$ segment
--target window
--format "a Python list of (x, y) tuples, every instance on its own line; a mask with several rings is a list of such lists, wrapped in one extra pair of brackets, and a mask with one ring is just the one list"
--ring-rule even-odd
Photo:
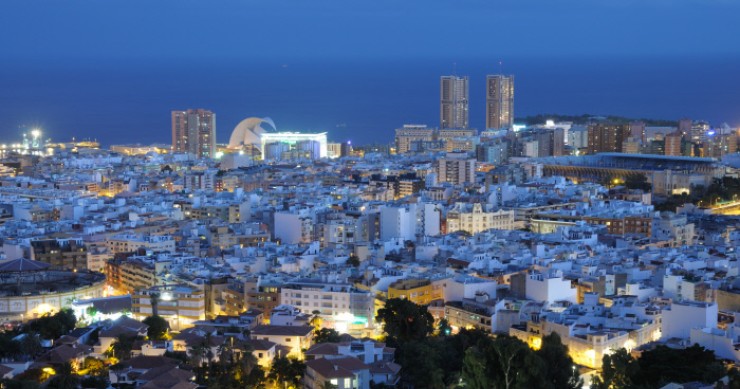
[(287, 343), (291, 342), (291, 338), (285, 338), (285, 342)]

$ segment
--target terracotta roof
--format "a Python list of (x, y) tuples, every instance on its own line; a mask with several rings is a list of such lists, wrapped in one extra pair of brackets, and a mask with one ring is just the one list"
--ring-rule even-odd
[(355, 376), (355, 372), (363, 370), (369, 370), (368, 366), (358, 359), (353, 357), (347, 357), (343, 358), (331, 359), (322, 358), (311, 360), (306, 362), (306, 367), (313, 370), (325, 378), (347, 378)]
[(146, 369), (150, 369), (163, 366), (168, 365), (173, 367), (177, 365), (177, 361), (171, 358), (164, 357), (160, 356), (137, 356), (121, 363), (118, 365), (122, 368), (130, 368), (142, 370)]
[(370, 372), (378, 374), (398, 374), (401, 369), (401, 365), (392, 362), (378, 361), (370, 364)]
[(269, 335), (286, 336), (307, 336), (315, 329), (311, 326), (293, 326), (271, 325), (259, 325), (252, 330), (251, 333), (252, 336), (257, 335), (264, 335), (271, 336)]
[(270, 341), (258, 339), (251, 339), (249, 340), (244, 342), (248, 345), (254, 350), (256, 351), (263, 350), (269, 350), (276, 346), (276, 343)]
[(93, 350), (92, 347), (85, 345), (81, 345), (74, 343), (76, 344), (66, 344), (56, 347), (39, 357), (37, 361), (42, 362), (47, 362), (53, 364), (62, 364), (76, 358), (90, 354)]
[(338, 355), (338, 344), (334, 343), (319, 343), (310, 347), (305, 353), (305, 355)]

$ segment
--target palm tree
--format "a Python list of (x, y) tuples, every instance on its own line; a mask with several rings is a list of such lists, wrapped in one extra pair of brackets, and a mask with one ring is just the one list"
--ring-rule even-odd
[(152, 292), (150, 295), (150, 301), (152, 308), (152, 315), (154, 316), (158, 316), (158, 304), (160, 300), (160, 294), (157, 292)]
[(234, 354), (233, 341), (233, 337), (229, 337), (228, 339), (218, 347), (217, 351), (219, 358), (219, 362), (223, 365), (230, 364), (234, 362)]
[(201, 342), (191, 348), (190, 352), (191, 364), (194, 368), (200, 368), (203, 364), (207, 357), (208, 349), (205, 342)]

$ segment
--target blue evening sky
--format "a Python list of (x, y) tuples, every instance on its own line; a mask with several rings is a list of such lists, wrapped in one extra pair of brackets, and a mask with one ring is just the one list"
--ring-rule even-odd
[(453, 58), (572, 55), (598, 56), (733, 55), (740, 53), (740, 1), (726, 0), (460, 0), (438, 1), (364, 0), (271, 0), (267, 1), (233, 0), (194, 1), (187, 0), (4, 0), (0, 12), (1, 62), (12, 62), (61, 60), (75, 62), (115, 59), (150, 61), (250, 59), (264, 57), (286, 59), (379, 58)]
[(51, 139), (96, 138), (106, 143), (170, 142), (170, 109), (205, 108), (218, 113), (218, 141), (226, 141), (233, 127), (246, 116), (271, 116), (281, 130), (328, 131), (332, 140), (351, 139), (358, 142), (386, 142), (392, 139), (393, 129), (410, 122), (439, 126), (439, 76), (453, 72), (470, 76), (470, 124), (477, 129), (484, 126), (484, 75), (498, 72), (502, 60), (504, 72), (516, 75), (516, 117), (542, 113), (581, 114), (608, 114), (673, 120), (686, 117), (737, 126), (740, 120), (740, 0), (279, 0), (0, 0), (0, 141), (11, 142), (27, 129), (39, 125)]

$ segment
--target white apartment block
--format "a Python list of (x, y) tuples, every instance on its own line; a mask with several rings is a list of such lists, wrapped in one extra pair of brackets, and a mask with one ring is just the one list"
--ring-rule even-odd
[(132, 296), (132, 314), (137, 321), (153, 315), (156, 309), (157, 314), (168, 321), (172, 330), (179, 331), (193, 326), (195, 321), (205, 320), (205, 291), (184, 285), (167, 285), (165, 286), (157, 286), (135, 292)]
[(716, 303), (696, 302), (685, 302), (673, 302), (669, 309), (664, 309), (663, 314), (662, 339), (669, 339), (673, 338), (686, 339), (690, 338), (692, 329), (717, 328), (718, 318), (718, 307)]
[(154, 252), (164, 252), (175, 253), (175, 241), (172, 236), (162, 235), (146, 235), (124, 234), (110, 236), (106, 240), (106, 246), (111, 254), (133, 252), (141, 248)]
[(308, 314), (316, 312), (324, 319), (324, 326), (332, 327), (341, 332), (370, 328), (374, 327), (374, 298), (371, 292), (358, 290), (348, 284), (328, 283), (317, 280), (306, 279), (293, 281), (286, 284), (281, 288), (281, 303), (293, 306)]
[(569, 301), (575, 303), (577, 300), (577, 292), (576, 288), (572, 286), (571, 281), (563, 278), (561, 270), (549, 272), (545, 274), (537, 272), (528, 275), (525, 286), (526, 290), (526, 298), (541, 302), (552, 304), (557, 301)]
[(451, 233), (459, 231), (465, 231), (471, 234), (476, 234), (490, 229), (509, 230), (516, 229), (515, 214), (514, 210), (490, 210), (489, 206), (478, 203), (474, 204), (470, 207), (462, 203), (458, 203), (447, 215), (447, 233)]

